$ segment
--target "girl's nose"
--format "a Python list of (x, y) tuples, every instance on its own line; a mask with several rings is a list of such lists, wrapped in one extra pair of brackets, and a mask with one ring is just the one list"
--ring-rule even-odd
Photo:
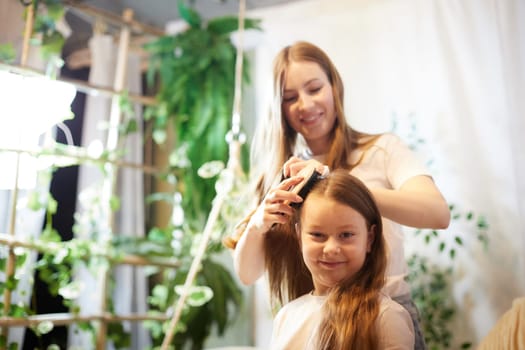
[(341, 249), (339, 244), (338, 243), (335, 239), (328, 239), (325, 244), (323, 250), (325, 254), (336, 254), (340, 253)]

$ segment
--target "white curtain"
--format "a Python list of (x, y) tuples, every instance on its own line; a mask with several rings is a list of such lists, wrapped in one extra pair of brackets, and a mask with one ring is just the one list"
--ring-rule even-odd
[[(117, 194), (122, 204), (116, 215), (115, 226), (115, 233), (140, 237), (144, 237), (144, 194), (141, 170), (118, 169)], [(116, 314), (146, 313), (147, 279), (143, 269), (130, 266), (117, 266), (113, 271), (115, 285), (113, 297), (114, 306)], [(114, 83), (117, 47), (112, 36), (95, 34), (90, 41), (91, 65), (89, 83), (101, 86), (112, 87)], [(103, 96), (87, 96), (83, 127), (82, 146), (87, 147), (97, 142), (106, 145), (107, 130), (100, 126), (108, 123), (111, 106), (111, 98)], [(80, 269), (77, 273), (77, 280), (81, 281), (84, 288), (78, 300), (83, 314), (99, 313), (101, 300), (99, 276), (94, 276), (89, 271)], [(125, 147), (125, 161), (132, 163), (142, 164), (143, 159), (142, 130), (142, 118), (140, 106), (135, 106), (135, 117), (139, 130), (136, 134), (127, 137)], [(99, 191), (102, 174), (97, 167), (82, 165), (79, 174), (79, 197), (89, 196), (91, 191)], [(130, 93), (141, 94), (140, 57), (130, 51), (127, 64), (127, 88)], [(132, 335), (132, 349), (143, 349), (150, 346), (150, 340), (147, 332), (140, 323), (125, 323), (124, 327)], [(92, 338), (88, 334), (77, 332), (75, 327), (70, 327), (69, 338), (70, 345), (85, 348), (93, 347)], [(79, 213), (90, 210), (79, 203), (78, 208)], [(81, 232), (80, 235), (89, 235), (91, 232)]]
[[(271, 63), (278, 49), (297, 40), (311, 41), (325, 50), (334, 61), (345, 81), (345, 104), (349, 121), (357, 129), (368, 132), (391, 131), (395, 119), (397, 133), (409, 142), (413, 126), (418, 136), (425, 141), (419, 148), (421, 155), (427, 158), (436, 181), (449, 202), (455, 204), (458, 209), (485, 216), (490, 226), (488, 232), (490, 241), (487, 253), (482, 249), (471, 226), (456, 221), (442, 234), (452, 240), (455, 233), (464, 232), (466, 249), (459, 250), (455, 263), (453, 296), (458, 307), (457, 333), (476, 343), (485, 335), (502, 313), (510, 307), (513, 299), (525, 294), (525, 164), (525, 103), (523, 96), (525, 87), (525, 2), (518, 0), (370, 0), (307, 0), (250, 12), (249, 16), (262, 19), (264, 42), (257, 48), (254, 77), (257, 116), (266, 115), (271, 98)], [(271, 323), (265, 288), (257, 287), (256, 346), (267, 347)], [(435, 248), (428, 250), (423, 243), (406, 232), (407, 252), (427, 249), (429, 257), (442, 264)]]
[[(42, 231), (44, 220), (45, 210), (34, 211), (28, 208), (28, 198), (35, 190), (44, 193), (49, 192), (49, 182), (38, 178), (37, 173), (39, 166), (38, 161), (33, 157), (23, 153), (20, 157), (19, 190), (16, 199), (13, 196), (13, 189), (15, 181), (16, 154), (11, 152), (0, 152), (0, 162), (3, 166), (2, 175), (0, 175), (0, 233), (9, 233), (12, 200), (16, 200), (16, 218), (14, 229), (14, 234), (17, 239), (24, 241), (36, 240)], [(0, 43), (5, 44), (9, 43), (13, 45), (19, 60), (22, 46), (24, 23), (23, 14), (24, 8), (17, 1), (0, 1)], [(34, 279), (34, 264), (37, 258), (37, 251), (15, 249), (16, 254), (27, 253), (28, 255), (24, 264), (16, 269), (15, 275), (18, 280), (17, 288), (13, 291), (11, 303), (29, 305)], [(0, 149), (24, 148), (29, 149), (42, 145), (38, 135), (44, 130), (37, 131), (26, 128), (19, 130), (14, 122), (5, 122), (0, 133)], [(39, 49), (32, 46), (29, 51), (27, 66), (37, 70), (43, 71), (46, 67)], [(23, 107), (12, 110), (6, 109), (12, 101), (2, 100), (0, 111), (0, 120), (20, 120), (23, 116), (17, 114)], [(8, 343), (22, 344), (26, 329), (22, 327), (10, 327)], [(2, 99), (9, 99), (13, 97), (8, 94), (13, 93), (11, 86), (4, 86), (0, 88)], [(0, 255), (5, 258), (9, 252), (7, 246), (0, 246)], [(5, 280), (5, 272), (0, 270), (0, 279)]]

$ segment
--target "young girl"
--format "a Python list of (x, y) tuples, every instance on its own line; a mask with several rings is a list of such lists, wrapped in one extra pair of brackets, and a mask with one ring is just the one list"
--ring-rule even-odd
[[(400, 138), (390, 133), (375, 135), (365, 134), (354, 129), (347, 123), (343, 105), (344, 93), (342, 79), (329, 57), (318, 47), (306, 42), (299, 42), (281, 50), (274, 61), (274, 106), (269, 120), (261, 120), (252, 145), (251, 171), (257, 180), (257, 206), (226, 244), (234, 248), (234, 264), (240, 280), (245, 284), (252, 284), (267, 271), (272, 297), (281, 302), (287, 297), (292, 298), (302, 295), (307, 284), (301, 275), (296, 275), (293, 283), (288, 277), (295, 273), (291, 265), (286, 265), (287, 271), (279, 264), (282, 254), (302, 260), (298, 251), (281, 249), (285, 235), (269, 237), (270, 231), (291, 229), (277, 225), (286, 223), (293, 211), (287, 203), (301, 200), (287, 189), (299, 180), (293, 176), (308, 165), (313, 165), (321, 172), (327, 169), (344, 169), (361, 180), (372, 193), (382, 215), (384, 235), (387, 243), (387, 280), (383, 291), (407, 309), (412, 317), (416, 334), (416, 349), (426, 349), (420, 329), (417, 310), (411, 298), (409, 286), (405, 280), (407, 269), (403, 248), (404, 240), (401, 225), (422, 228), (444, 229), (448, 226), (450, 219), (448, 205), (435, 185), (429, 172), (423, 164)], [(279, 183), (283, 177), (292, 176), (289, 180)]]
[[(313, 290), (287, 304), (280, 310), (275, 319), (271, 345), (271, 350), (286, 349), (414, 349), (414, 335), (412, 322), (407, 310), (380, 292), (384, 284), (387, 261), (380, 213), (370, 193), (362, 182), (345, 171), (337, 170), (315, 183), (294, 218), (296, 222), (296, 232), (290, 234), (290, 244), (298, 245), (302, 253), (303, 273), (311, 282)], [(282, 258), (284, 264), (295, 264), (294, 259)]]

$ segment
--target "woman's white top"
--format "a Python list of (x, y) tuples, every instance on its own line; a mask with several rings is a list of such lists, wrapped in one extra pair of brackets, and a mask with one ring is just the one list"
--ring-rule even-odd
[[(285, 305), (275, 317), (270, 348), (272, 350), (316, 350), (316, 333), (322, 317), (322, 308), (327, 296), (317, 296), (306, 294)], [(399, 304), (386, 295), (381, 294), (379, 315), (376, 321), (380, 338), (379, 343), (379, 350), (397, 350), (414, 348), (414, 332), (412, 320), (408, 312)]]

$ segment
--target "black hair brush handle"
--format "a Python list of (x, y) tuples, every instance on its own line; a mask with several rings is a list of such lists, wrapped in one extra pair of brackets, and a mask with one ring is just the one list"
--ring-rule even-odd
[[(300, 172), (299, 172), (298, 176), (304, 176), (304, 179), (300, 183), (293, 187), (292, 192), (300, 196), (304, 200), (308, 194), (311, 190), (316, 181), (322, 177), (321, 173), (320, 173), (313, 167), (304, 169)], [(290, 206), (297, 209), (302, 205), (302, 202), (299, 203), (295, 202), (290, 202)]]

